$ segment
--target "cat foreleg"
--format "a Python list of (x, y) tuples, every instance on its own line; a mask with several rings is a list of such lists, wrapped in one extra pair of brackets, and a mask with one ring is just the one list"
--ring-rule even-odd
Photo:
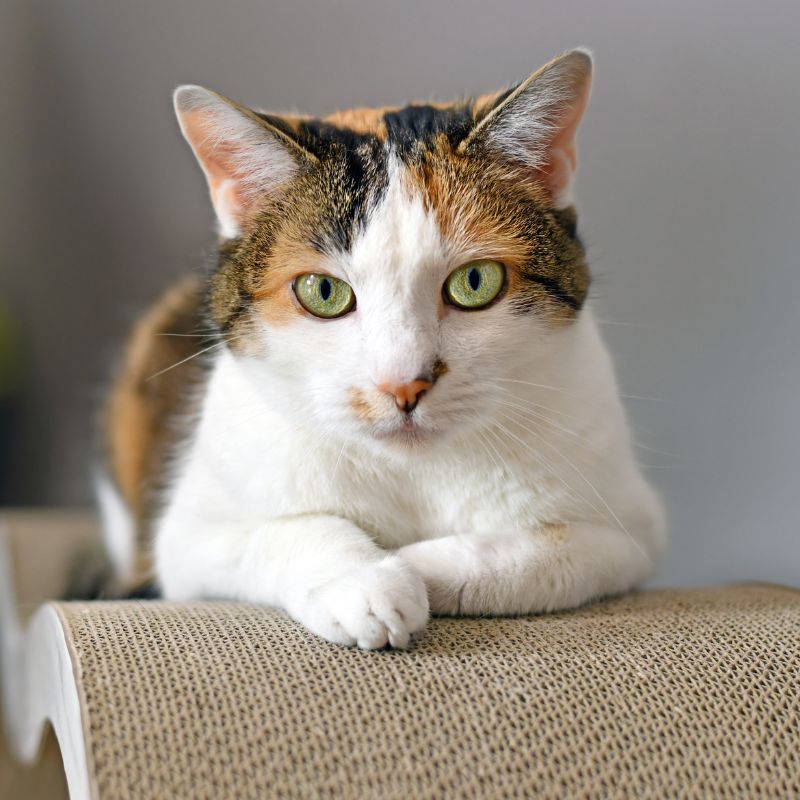
[(176, 514), (167, 517), (156, 539), (156, 562), (159, 581), (166, 598), (182, 600), (215, 597), (262, 603), (281, 608), (322, 638), (335, 643), (373, 649), (385, 646), (406, 647), (412, 634), (424, 628), (429, 615), (425, 584), (400, 556), (384, 551), (362, 530), (347, 519), (325, 515), (303, 515), (272, 520), (253, 527), (234, 528), (223, 522), (214, 525), (193, 515), (182, 519)]
[(424, 580), (428, 588), (431, 610), (435, 613), (451, 615), (519, 614), (549, 611), (573, 607), (597, 597), (621, 592), (634, 586), (650, 573), (654, 553), (629, 533), (602, 525), (580, 522), (569, 524), (546, 525), (534, 530), (495, 534), (466, 534), (421, 541), (402, 547), (397, 551)]

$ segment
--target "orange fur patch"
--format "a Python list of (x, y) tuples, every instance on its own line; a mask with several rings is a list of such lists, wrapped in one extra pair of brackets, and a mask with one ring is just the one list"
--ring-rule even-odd
[[(127, 345), (121, 366), (111, 389), (104, 415), (105, 445), (110, 476), (133, 516), (141, 538), (152, 510), (154, 493), (160, 486), (170, 447), (177, 433), (172, 423), (175, 409), (181, 406), (188, 386), (198, 374), (198, 363), (190, 360), (180, 366), (171, 367), (209, 345), (201, 338), (193, 338), (201, 326), (202, 295), (200, 282), (192, 277), (172, 288), (142, 317), (135, 327)], [(146, 578), (149, 568), (145, 543), (138, 547), (137, 580)]]
[(382, 141), (386, 140), (387, 130), (382, 116), (386, 113), (398, 110), (392, 107), (376, 108), (361, 108), (338, 111), (323, 118), (323, 121), (340, 128), (348, 129), (360, 134), (370, 134)]
[(377, 420), (379, 416), (373, 404), (368, 398), (363, 390), (356, 388), (349, 389), (349, 406), (359, 420), (369, 423), (373, 423)]

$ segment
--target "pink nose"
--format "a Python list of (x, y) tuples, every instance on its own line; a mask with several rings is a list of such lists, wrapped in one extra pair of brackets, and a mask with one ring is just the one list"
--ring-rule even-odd
[(417, 405), (422, 394), (433, 386), (432, 382), (422, 379), (418, 379), (399, 385), (388, 383), (379, 384), (377, 388), (382, 392), (392, 395), (399, 410), (407, 413), (411, 413)]

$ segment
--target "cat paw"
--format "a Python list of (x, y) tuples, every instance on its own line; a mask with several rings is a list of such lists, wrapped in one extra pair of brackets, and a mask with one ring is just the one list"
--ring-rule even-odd
[(388, 645), (395, 648), (407, 648), (412, 635), (424, 629), (428, 619), (429, 609), (426, 587), (421, 578), (398, 556), (391, 555), (376, 563), (354, 569), (309, 592), (298, 616), (300, 621), (313, 632), (330, 642), (347, 646), (357, 645), (363, 649), (378, 649)]

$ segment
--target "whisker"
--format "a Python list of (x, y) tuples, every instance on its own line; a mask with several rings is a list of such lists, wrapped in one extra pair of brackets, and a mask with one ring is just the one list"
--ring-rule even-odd
[[(502, 432), (512, 438), (532, 455), (540, 465), (550, 472), (567, 489), (569, 496), (578, 501), (585, 503), (597, 513), (603, 516), (601, 511), (591, 504), (587, 499), (565, 480), (553, 464), (538, 451), (533, 448), (530, 444), (514, 434), (511, 430), (501, 423), (497, 421), (495, 423)], [(500, 412), (507, 420), (513, 424), (520, 425), (518, 421)], [(494, 432), (500, 442), (499, 432)]]
[(640, 552), (650, 563), (652, 560), (649, 554), (642, 548), (640, 544), (627, 529), (623, 524), (616, 513), (594, 485), (573, 462), (544, 437), (522, 425), (519, 425), (538, 438), (544, 444), (551, 449), (555, 451), (556, 455), (567, 463), (587, 485), (611, 515), (621, 531), (625, 533)]
[(526, 409), (515, 404), (498, 399), (496, 402), (506, 407), (514, 410), (516, 414), (531, 421), (535, 419), (545, 423), (555, 430), (559, 431), (569, 436), (582, 444), (589, 446), (584, 437), (572, 430), (565, 428), (542, 414), (532, 409)]
[(495, 459), (490, 450), (488, 446), (489, 442), (488, 438), (484, 438), (484, 432), (480, 430), (477, 430), (478, 437), (480, 441), (483, 446), (485, 451), (499, 472), (503, 473), (503, 471), (499, 464)]
[(226, 341), (221, 341), (207, 347), (159, 371), (144, 380), (149, 381), (183, 364), (211, 350), (222, 346), (226, 344)]
[(344, 438), (340, 451), (335, 463), (331, 476), (331, 484), (335, 481), (336, 474), (344, 452), (346, 446), (348, 442), (348, 438)]
[(657, 330), (656, 326), (650, 324), (628, 321), (620, 321), (595, 318), (599, 325), (608, 325), (623, 326), (643, 328), (653, 330)]
[(223, 334), (218, 332), (200, 333), (188, 334), (182, 333), (156, 332), (156, 336), (172, 337), (191, 338), (223, 338)]
[[(514, 474), (503, 457), (499, 450), (499, 448), (492, 443), (493, 448), (497, 454), (501, 461), (506, 471), (509, 476), (513, 476)], [(485, 433), (493, 435), (499, 444), (503, 443), (498, 433), (491, 428), (486, 428)]]
[(589, 441), (578, 433), (563, 427), (543, 415), (539, 414), (534, 411), (517, 409), (513, 404), (504, 403), (500, 403), (506, 406), (514, 415), (528, 422), (535, 424), (539, 421), (543, 422), (549, 426), (553, 433), (560, 433), (569, 437), (576, 442), (583, 448), (596, 455), (600, 455), (604, 452), (599, 445)]
[[(565, 487), (572, 498), (587, 505), (596, 513), (610, 523), (604, 512), (594, 504), (566, 480), (553, 462), (548, 459), (538, 450), (533, 448), (530, 444), (519, 437), (501, 423), (497, 423), (504, 433), (516, 440), (523, 447)], [(539, 435), (527, 428), (514, 418), (500, 412), (508, 421), (541, 438)]]
[(541, 403), (535, 402), (516, 393), (512, 390), (501, 386), (496, 386), (495, 388), (508, 395), (519, 403), (534, 407), (552, 413), (570, 420), (578, 421), (582, 421), (582, 418), (569, 414), (564, 411)]
[(566, 393), (566, 390), (561, 387), (554, 386), (527, 381), (519, 379), (503, 378), (497, 377), (493, 379), (502, 382), (516, 383), (534, 387), (557, 391)]
[[(537, 461), (542, 466), (556, 479), (562, 484), (567, 491), (568, 496), (580, 504), (585, 504), (600, 517), (609, 524), (613, 524), (611, 520), (607, 518), (603, 511), (594, 504), (566, 480), (554, 464), (547, 459), (538, 451), (533, 449), (530, 444), (518, 437), (504, 425), (499, 422), (495, 422), (501, 431), (521, 444)], [(518, 425), (519, 423), (508, 416), (507, 419), (511, 422)], [(499, 438), (499, 433), (494, 434), (500, 439)]]
[(636, 447), (649, 452), (667, 457), (676, 459), (680, 461), (689, 462), (694, 460), (694, 459), (654, 448), (634, 439), (633, 443)]

